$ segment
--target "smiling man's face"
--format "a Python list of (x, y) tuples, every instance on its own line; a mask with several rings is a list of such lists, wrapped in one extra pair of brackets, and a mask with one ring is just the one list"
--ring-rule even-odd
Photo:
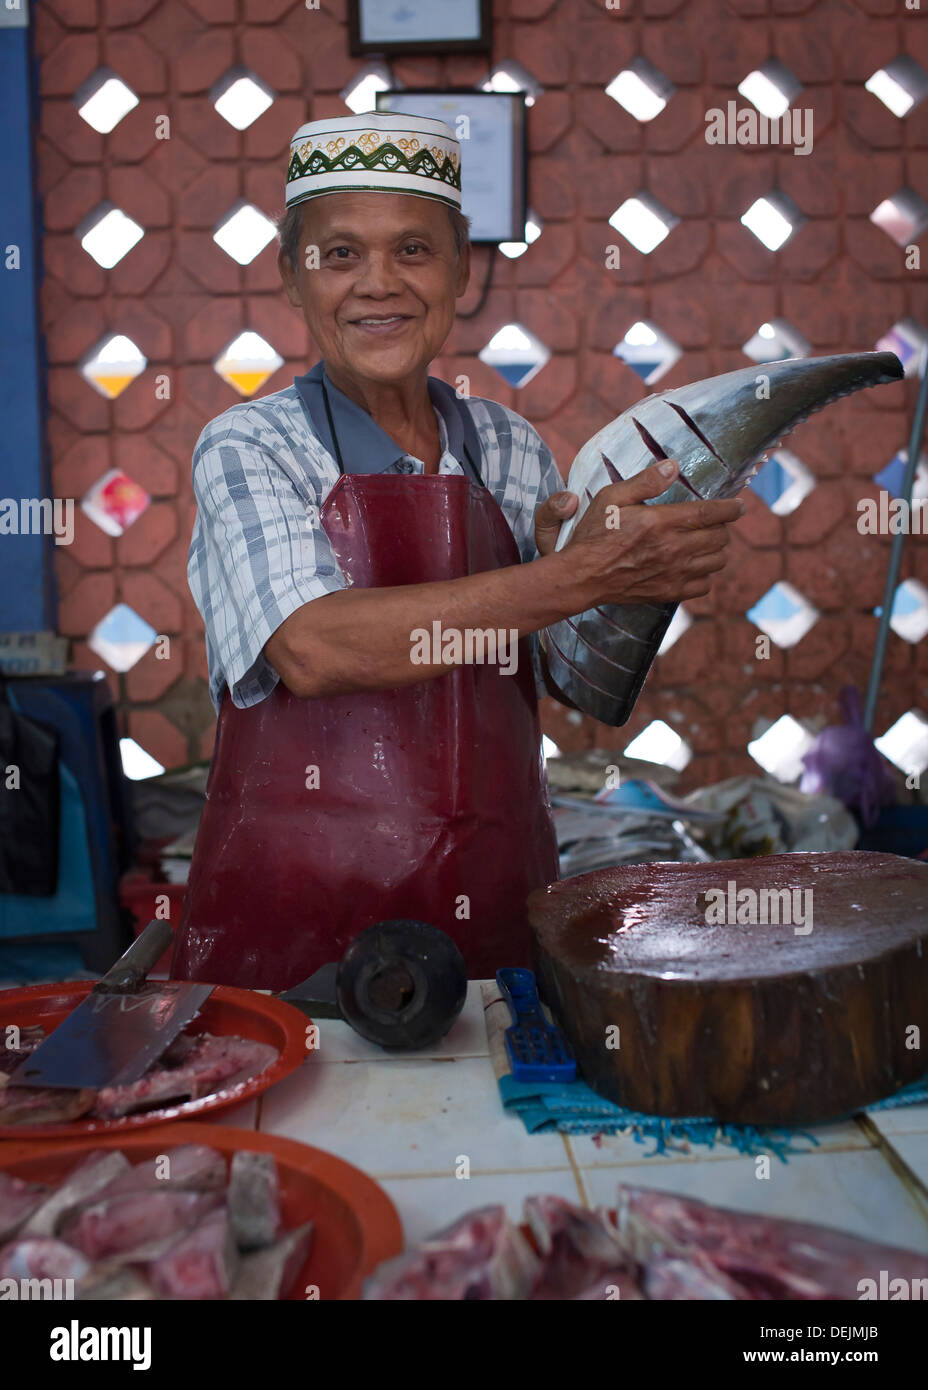
[[(441, 349), (453, 324), (456, 298), (465, 292), (469, 273), (468, 250), (458, 260), (452, 226), (445, 206), (432, 199), (396, 194), (353, 192), (319, 196), (304, 204), (297, 266), (293, 269), (281, 254), (278, 265), (291, 303), (300, 308), (336, 386), (346, 382), (375, 382), (388, 386), (416, 381)], [(306, 247), (318, 247), (319, 269), (306, 268)]]

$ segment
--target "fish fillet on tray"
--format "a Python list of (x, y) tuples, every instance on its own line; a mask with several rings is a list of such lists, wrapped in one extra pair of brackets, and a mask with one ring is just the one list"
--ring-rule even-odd
[(292, 1141), (223, 1126), (167, 1125), (148, 1137), (129, 1135), (65, 1146), (20, 1145), (12, 1158), (0, 1157), (0, 1280), (61, 1280), (48, 1296), (80, 1300), (206, 1300), (263, 1301), (317, 1296), (326, 1300), (356, 1297), (363, 1278), (383, 1259), (395, 1254), (402, 1244), (401, 1226), (391, 1201), (371, 1178), (331, 1154)]
[(123, 1086), (80, 1090), (9, 1085), (9, 1076), (91, 989), (87, 983), (40, 986), (0, 992), (0, 1137), (27, 1137), (31, 1132), (43, 1138), (152, 1124), (237, 1104), (261, 1092), (301, 1064), (307, 1057), (307, 1019), (300, 1011), (275, 999), (227, 986), (217, 987), (194, 1021), (173, 1042), (139, 1081)]

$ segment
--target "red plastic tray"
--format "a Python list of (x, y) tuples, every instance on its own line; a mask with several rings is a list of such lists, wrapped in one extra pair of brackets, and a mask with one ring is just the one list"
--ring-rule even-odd
[(316, 1286), (323, 1301), (357, 1299), (364, 1279), (383, 1261), (401, 1252), (403, 1245), (402, 1227), (394, 1205), (384, 1190), (361, 1170), (322, 1150), (277, 1136), (220, 1125), (189, 1123), (166, 1125), (153, 1134), (95, 1137), (69, 1144), (4, 1144), (0, 1150), (0, 1169), (32, 1181), (54, 1182), (64, 1176), (90, 1149), (119, 1148), (132, 1163), (155, 1156), (174, 1144), (193, 1143), (211, 1146), (230, 1156), (241, 1149), (273, 1153), (280, 1173), (283, 1225), (288, 1230), (310, 1219), (314, 1222), (313, 1240), (308, 1257), (290, 1296), (290, 1302), (307, 1299), (307, 1286)]
[[(238, 1036), (270, 1044), (278, 1049), (279, 1057), (266, 1070), (250, 1080), (198, 1099), (112, 1120), (86, 1118), (64, 1123), (29, 1126), (0, 1125), (0, 1138), (26, 1140), (99, 1135), (145, 1127), (225, 1109), (259, 1095), (301, 1065), (308, 1058), (307, 1032), (312, 1023), (301, 1011), (273, 997), (236, 987), (218, 985), (185, 1032)], [(42, 1025), (49, 1032), (90, 992), (93, 982), (49, 983), (0, 992), (0, 1036), (7, 1025)]]

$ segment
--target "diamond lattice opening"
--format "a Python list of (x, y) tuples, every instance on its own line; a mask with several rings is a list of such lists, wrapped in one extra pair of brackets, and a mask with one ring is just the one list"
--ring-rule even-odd
[(365, 65), (357, 75), (341, 92), (341, 100), (356, 114), (375, 110), (377, 93), (400, 86), (394, 79), (390, 68), (386, 63), (374, 62)]
[(890, 625), (894, 632), (904, 640), (912, 644), (918, 643), (928, 632), (928, 588), (918, 580), (908, 579), (898, 586), (895, 593), (890, 621)]
[(746, 614), (749, 620), (764, 632), (778, 647), (786, 649), (798, 644), (817, 621), (820, 615), (817, 609), (804, 598), (802, 594), (787, 582), (778, 580)]
[(215, 371), (244, 397), (252, 396), (283, 363), (283, 359), (269, 343), (254, 331), (245, 331), (236, 337), (214, 361), (213, 366)]
[(802, 757), (812, 746), (815, 737), (804, 726), (789, 715), (783, 715), (777, 721), (770, 723), (763, 733), (748, 743), (747, 750), (752, 759), (768, 774), (783, 782), (792, 782), (800, 777), (804, 769)]
[(74, 100), (79, 115), (94, 129), (102, 134), (109, 134), (128, 113), (140, 103), (138, 97), (119, 75), (110, 68), (101, 67), (75, 93)]
[(215, 84), (209, 96), (217, 113), (237, 130), (247, 129), (274, 103), (276, 92), (247, 68), (237, 67), (228, 72)]
[(900, 55), (885, 67), (874, 72), (864, 84), (865, 88), (879, 99), (896, 117), (905, 118), (923, 101), (928, 92), (928, 73), (911, 57)]
[(524, 94), (526, 106), (531, 106), (543, 91), (543, 87), (525, 67), (513, 60), (507, 60), (494, 68), (488, 77), (480, 85), (480, 89), (487, 92), (510, 93), (520, 92)]
[(752, 103), (761, 114), (772, 120), (777, 119), (783, 115), (802, 89), (802, 85), (785, 65), (775, 59), (771, 59), (747, 75), (738, 86), (739, 93)]
[(242, 265), (249, 265), (276, 236), (276, 225), (264, 214), (251, 204), (241, 202), (218, 225), (213, 233), (213, 240), (233, 259)]
[(614, 100), (640, 122), (645, 123), (654, 119), (665, 107), (676, 89), (671, 81), (656, 67), (644, 58), (638, 57), (619, 73), (605, 89), (606, 94)]
[[(903, 481), (908, 459), (908, 450), (903, 449), (898, 451), (890, 462), (872, 479), (876, 484), (890, 493), (896, 499), (902, 496)], [(923, 501), (928, 499), (928, 456), (921, 454), (916, 465), (912, 494), (913, 501)]]
[(928, 347), (928, 331), (913, 318), (907, 317), (897, 322), (875, 345), (877, 350), (893, 352), (902, 360), (906, 377), (913, 377), (920, 374), (920, 365)]
[(115, 671), (123, 673), (131, 669), (145, 654), (157, 640), (158, 633), (128, 605), (121, 603), (112, 608), (94, 628), (88, 638), (88, 646)]
[(777, 516), (786, 516), (793, 512), (816, 485), (815, 475), (793, 454), (786, 449), (778, 449), (750, 481), (751, 488)]
[(110, 269), (122, 260), (144, 235), (144, 229), (130, 217), (112, 204), (106, 203), (101, 205), (82, 222), (75, 232), (84, 250), (104, 269)]
[(741, 217), (741, 223), (756, 236), (766, 248), (774, 252), (781, 248), (801, 224), (804, 219), (796, 204), (783, 193), (772, 193), (756, 200)]
[(653, 384), (666, 374), (682, 356), (682, 349), (665, 333), (650, 321), (637, 321), (630, 326), (623, 339), (613, 348), (613, 354), (622, 360), (638, 374), (646, 384)]
[(524, 234), (525, 240), (521, 242), (503, 242), (498, 244), (499, 251), (510, 259), (518, 258), (525, 253), (530, 245), (534, 243), (541, 234), (543, 223), (538, 215), (529, 208), (527, 215)]
[(677, 223), (679, 219), (647, 193), (643, 192), (626, 199), (608, 220), (612, 226), (643, 254), (649, 254), (662, 242)]
[(135, 343), (126, 336), (113, 334), (103, 340), (80, 362), (79, 369), (86, 380), (102, 395), (109, 399), (115, 399), (147, 367), (147, 360)]
[(900, 246), (905, 247), (915, 242), (928, 227), (928, 204), (909, 188), (903, 188), (889, 198), (880, 203), (870, 216), (870, 220)]
[(648, 724), (644, 730), (625, 747), (624, 752), (625, 757), (641, 759), (682, 771), (690, 761), (693, 755), (692, 750), (683, 738), (674, 731), (665, 721), (658, 719)]
[(132, 738), (124, 737), (119, 739), (120, 754), (124, 775), (130, 780), (141, 780), (162, 774), (166, 769)]
[(509, 384), (517, 388), (522, 388), (545, 366), (551, 355), (549, 349), (533, 334), (520, 323), (509, 323), (500, 328), (478, 355), (481, 361), (495, 368)]
[(743, 345), (742, 351), (753, 361), (760, 363), (782, 360), (791, 357), (805, 357), (811, 352), (811, 345), (797, 329), (786, 320), (776, 318), (761, 325), (753, 337)]
[(918, 710), (908, 710), (882, 736), (874, 739), (875, 747), (907, 776), (920, 776), (928, 767), (928, 718)]

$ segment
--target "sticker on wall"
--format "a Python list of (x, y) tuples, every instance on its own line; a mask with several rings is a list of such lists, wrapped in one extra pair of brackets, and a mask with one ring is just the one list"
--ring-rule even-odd
[(98, 480), (82, 499), (81, 508), (104, 532), (115, 537), (122, 535), (147, 508), (151, 500), (149, 494), (136, 482), (120, 469), (111, 469)]

